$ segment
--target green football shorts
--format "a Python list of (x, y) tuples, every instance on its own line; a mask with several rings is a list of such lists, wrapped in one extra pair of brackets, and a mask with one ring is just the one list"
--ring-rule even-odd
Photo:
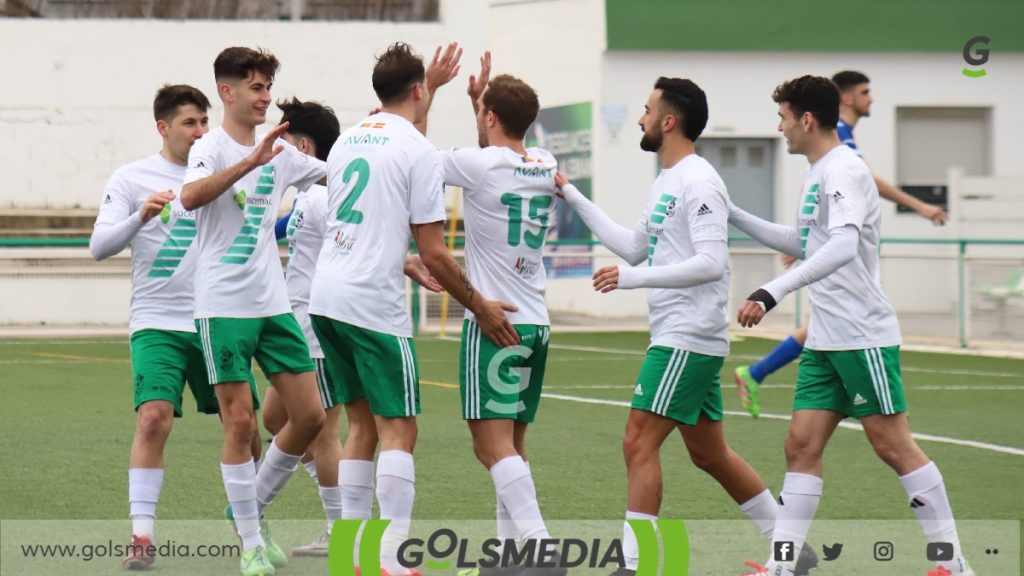
[(805, 348), (802, 352), (792, 410), (826, 410), (858, 418), (879, 414), (897, 414), (906, 411), (906, 405), (900, 370), (899, 346), (843, 351), (818, 351)]
[(299, 325), (293, 314), (289, 312), (275, 316), (254, 318), (204, 318), (195, 320), (202, 344), (209, 381), (213, 384), (246, 381), (254, 358), (266, 376), (284, 372), (293, 373), (311, 372), (316, 369), (310, 357), (309, 349)]
[[(163, 400), (172, 403), (176, 417), (182, 417), (182, 400), (184, 388), (187, 383), (196, 401), (199, 413), (218, 414), (219, 408), (214, 389), (210, 386), (202, 348), (198, 334), (189, 332), (149, 329), (144, 329), (133, 333), (130, 339), (130, 351), (133, 370), (134, 392), (134, 410), (149, 401)], [(253, 396), (254, 409), (259, 407), (259, 397), (251, 370), (243, 380), (249, 382)]]
[(363, 328), (322, 316), (310, 315), (313, 327), (324, 353), (325, 375), (331, 386), (331, 398), (336, 403), (348, 403), (366, 397), (373, 415), (390, 418), (416, 416), (420, 410), (418, 371), (414, 344), (411, 338), (400, 337)]
[(500, 348), (484, 335), (476, 322), (466, 318), (463, 325), (460, 358), (460, 391), (463, 407), (463, 418), (467, 420), (482, 419), (510, 419), (527, 423), (532, 422), (535, 418), (541, 396), (550, 336), (550, 327), (545, 325), (518, 324), (513, 326), (520, 337), (520, 344), (514, 347)]
[(685, 350), (656, 345), (649, 348), (639, 374), (631, 406), (635, 409), (654, 413), (687, 425), (696, 425), (702, 413), (715, 422), (723, 419), (723, 406), (719, 374), (725, 358), (705, 355)]

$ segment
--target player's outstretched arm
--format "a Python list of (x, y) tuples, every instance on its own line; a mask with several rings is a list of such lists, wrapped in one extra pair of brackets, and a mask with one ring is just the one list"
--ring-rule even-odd
[(796, 258), (803, 258), (803, 249), (799, 238), (799, 234), (796, 228), (767, 221), (745, 211), (737, 206), (729, 200), (729, 218), (728, 222), (761, 243), (775, 250)]
[(213, 201), (222, 194), (234, 183), (253, 170), (268, 163), (285, 149), (283, 145), (275, 145), (278, 138), (287, 130), (289, 123), (285, 122), (277, 126), (268, 133), (252, 153), (246, 158), (232, 166), (222, 171), (207, 177), (184, 184), (181, 193), (182, 206), (187, 210), (193, 210), (206, 205)]
[(720, 280), (724, 275), (728, 265), (728, 252), (727, 243), (723, 241), (703, 241), (694, 243), (695, 255), (680, 263), (672, 265), (643, 267), (610, 266), (598, 270), (593, 277), (595, 290), (606, 293), (616, 289), (657, 288), (686, 288)]
[(427, 132), (427, 120), (434, 94), (440, 87), (446, 84), (456, 77), (460, 69), (459, 63), (463, 50), (453, 41), (444, 50), (443, 55), (441, 45), (436, 50), (433, 58), (425, 73), (425, 86), (426, 112), (420, 120), (413, 125), (425, 136)]
[(422, 261), (431, 273), (450, 295), (472, 312), (485, 335), (501, 348), (519, 344), (519, 338), (514, 328), (505, 315), (505, 311), (514, 312), (518, 308), (505, 302), (487, 300), (483, 295), (477, 294), (466, 274), (448, 251), (443, 239), (444, 225), (442, 221), (411, 225), (412, 233), (417, 244)]
[[(154, 193), (148, 197), (138, 211), (125, 215), (130, 209), (127, 205), (111, 208), (101, 207), (101, 217), (96, 223), (90, 238), (90, 252), (94, 259), (98, 261), (106, 259), (119, 253), (127, 247), (135, 236), (144, 225), (163, 210), (164, 206), (175, 198), (171, 189)], [(111, 211), (115, 213), (119, 211), (121, 218), (115, 222), (109, 220)]]
[(738, 322), (744, 327), (751, 327), (759, 323), (763, 316), (772, 309), (788, 294), (813, 283), (833, 273), (856, 257), (859, 240), (859, 229), (851, 223), (831, 230), (829, 239), (809, 258), (801, 264), (763, 286), (750, 295), (747, 300), (741, 307), (738, 314)]
[(648, 238), (640, 223), (633, 231), (618, 224), (587, 198), (558, 171), (555, 178), (556, 185), (560, 190), (559, 194), (580, 216), (588, 227), (603, 245), (634, 267), (644, 261), (647, 255)]
[(929, 220), (934, 224), (939, 226), (944, 225), (948, 217), (946, 212), (941, 207), (924, 202), (876, 175), (872, 174), (880, 195), (880, 196), (885, 199), (896, 203), (908, 209), (912, 210), (921, 216)]

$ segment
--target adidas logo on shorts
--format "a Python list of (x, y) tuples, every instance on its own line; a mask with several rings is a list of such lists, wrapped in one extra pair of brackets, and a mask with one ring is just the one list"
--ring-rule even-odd
[(858, 393), (857, 393), (854, 398), (853, 403), (858, 406), (865, 404), (868, 402), (865, 398)]
[(635, 395), (643, 395), (643, 391), (641, 385), (642, 384), (638, 382), (635, 387), (634, 392)]

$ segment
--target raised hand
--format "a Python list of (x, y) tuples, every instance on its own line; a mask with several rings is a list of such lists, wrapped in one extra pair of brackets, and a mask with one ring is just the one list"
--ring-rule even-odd
[(154, 193), (146, 198), (140, 210), (140, 217), (143, 223), (147, 222), (158, 215), (168, 203), (176, 197), (171, 190), (167, 190)]
[(479, 74), (475, 75), (470, 75), (467, 93), (474, 104), (474, 108), (480, 99), (489, 81), (491, 66), (491, 53), (487, 50), (480, 59), (481, 67)]
[(254, 166), (261, 166), (267, 164), (275, 157), (284, 150), (284, 145), (279, 145), (275, 146), (277, 139), (283, 135), (287, 130), (289, 126), (288, 121), (280, 124), (267, 133), (266, 135), (249, 157)]
[(425, 73), (425, 81), (426, 87), (429, 93), (433, 94), (435, 90), (451, 81), (458, 73), (460, 68), (459, 64), (462, 54), (462, 50), (456, 42), (451, 42), (445, 49), (443, 55), (441, 45), (437, 48), (433, 58)]

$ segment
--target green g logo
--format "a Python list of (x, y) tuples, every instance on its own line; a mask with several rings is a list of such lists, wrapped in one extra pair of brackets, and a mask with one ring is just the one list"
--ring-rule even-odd
[[(638, 543), (639, 557), (636, 576), (672, 576), (688, 574), (690, 556), (688, 538), (684, 521), (661, 519), (656, 520), (657, 532), (655, 528), (655, 523), (648, 520), (639, 519), (628, 521), (634, 532)], [(661, 542), (659, 547), (659, 532)], [(661, 569), (659, 573), (659, 558)]]
[(239, 209), (244, 210), (247, 196), (245, 191), (242, 190), (234, 195), (234, 199), (238, 205)]
[(171, 207), (170, 203), (165, 204), (159, 215), (159, 217), (162, 223), (166, 224), (169, 222), (171, 214)]
[[(963, 58), (966, 63), (972, 66), (983, 66), (989, 59), (990, 51), (987, 47), (991, 40), (988, 36), (976, 36), (967, 41), (963, 49)], [(962, 75), (972, 78), (978, 78), (986, 76), (986, 69), (974, 70), (965, 67), (962, 71)], [(982, 45), (986, 47), (974, 49), (978, 45)]]

